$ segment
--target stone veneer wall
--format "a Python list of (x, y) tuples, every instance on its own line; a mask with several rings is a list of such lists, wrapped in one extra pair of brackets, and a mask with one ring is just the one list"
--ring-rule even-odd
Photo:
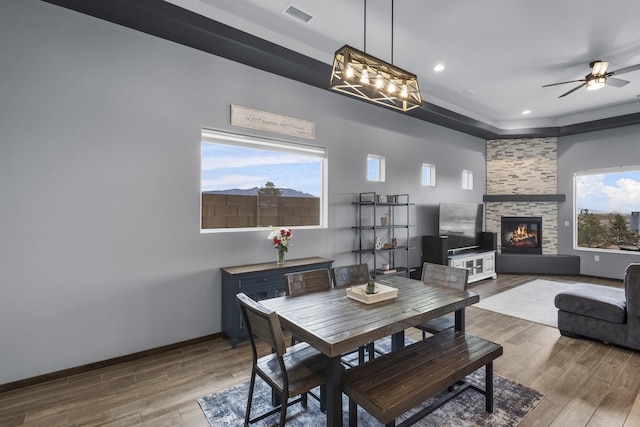
[[(487, 182), (486, 195), (557, 195), (557, 138), (533, 138), (531, 139), (510, 139), (488, 140), (486, 144)], [(500, 240), (500, 216), (539, 216), (543, 218), (542, 243), (542, 254), (557, 254), (558, 242), (558, 207), (557, 202), (485, 202), (485, 230), (497, 233)]]

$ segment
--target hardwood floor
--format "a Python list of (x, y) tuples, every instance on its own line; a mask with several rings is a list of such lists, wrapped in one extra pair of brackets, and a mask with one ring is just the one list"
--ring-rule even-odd
[[(129, 426), (133, 425), (164, 426), (208, 426), (195, 398), (247, 381), (250, 373), (251, 351), (247, 343), (231, 350), (229, 340), (218, 339), (165, 353), (11, 391), (0, 394), (0, 426)], [(467, 310), (467, 332), (504, 345), (504, 355), (494, 362), (495, 373), (533, 388), (544, 394), (544, 398), (522, 423), (520, 427), (541, 426), (590, 426), (623, 427), (640, 426), (640, 352), (586, 340), (570, 339), (559, 335), (558, 329), (472, 307)], [(470, 285), (470, 289), (485, 298), (535, 279), (539, 276), (503, 274), (495, 280), (489, 279)], [(544, 280), (578, 281), (620, 286), (622, 282), (588, 277), (544, 276)], [(418, 340), (421, 336), (419, 330), (409, 329), (406, 334)]]

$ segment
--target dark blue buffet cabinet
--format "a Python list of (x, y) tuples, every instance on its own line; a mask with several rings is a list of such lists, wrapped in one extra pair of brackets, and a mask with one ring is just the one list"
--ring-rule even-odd
[(242, 292), (254, 300), (258, 300), (282, 296), (286, 294), (284, 274), (301, 271), (323, 268), (331, 268), (333, 260), (317, 257), (287, 260), (281, 266), (274, 262), (249, 265), (245, 265), (221, 268), (222, 274), (222, 332), (229, 337), (231, 341), (232, 348), (236, 348), (238, 342), (249, 338), (243, 325), (238, 305), (235, 295)]

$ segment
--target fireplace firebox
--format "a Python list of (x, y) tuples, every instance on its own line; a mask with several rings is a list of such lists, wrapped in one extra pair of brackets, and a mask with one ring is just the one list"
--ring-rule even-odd
[(542, 254), (542, 217), (501, 217), (501, 253)]

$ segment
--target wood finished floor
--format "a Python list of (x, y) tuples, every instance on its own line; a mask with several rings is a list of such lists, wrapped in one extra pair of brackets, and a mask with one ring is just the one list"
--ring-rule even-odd
[[(199, 397), (240, 383), (249, 379), (251, 352), (247, 343), (231, 350), (229, 340), (217, 339), (166, 353), (0, 394), (0, 426), (129, 426), (133, 425), (164, 426), (209, 426), (195, 400)], [(504, 355), (494, 363), (495, 373), (540, 391), (546, 396), (520, 425), (521, 427), (540, 426), (568, 427), (580, 426), (627, 427), (640, 426), (640, 352), (591, 341), (570, 339), (559, 335), (558, 329), (472, 307), (467, 310), (467, 332), (504, 345)], [(537, 275), (504, 275), (470, 285), (470, 289), (484, 298), (536, 279)], [(548, 280), (589, 282), (617, 286), (622, 282), (588, 277), (542, 276)], [(419, 339), (419, 332), (411, 328), (406, 335)]]

